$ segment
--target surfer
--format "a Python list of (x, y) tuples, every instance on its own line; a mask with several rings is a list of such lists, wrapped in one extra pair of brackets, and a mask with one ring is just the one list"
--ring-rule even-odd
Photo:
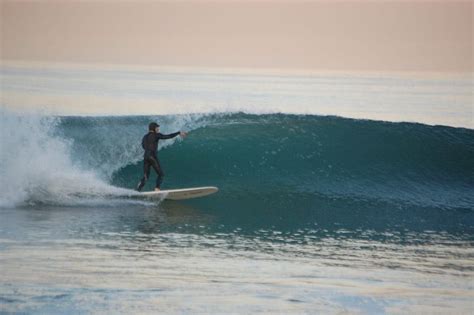
[(156, 171), (157, 175), (156, 186), (155, 191), (159, 191), (163, 180), (164, 174), (157, 156), (158, 144), (159, 139), (171, 139), (179, 135), (183, 138), (187, 136), (187, 132), (180, 131), (173, 133), (165, 135), (160, 133), (159, 130), (160, 126), (155, 122), (151, 122), (148, 127), (149, 131), (142, 139), (142, 146), (145, 151), (144, 154), (144, 175), (135, 189), (140, 192), (143, 187), (148, 179), (150, 174), (150, 166)]

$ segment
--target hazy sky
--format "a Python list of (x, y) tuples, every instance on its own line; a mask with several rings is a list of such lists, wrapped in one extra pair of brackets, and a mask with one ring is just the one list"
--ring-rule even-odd
[(392, 1), (388, 2), (372, 1), (278, 1), (219, 1), (215, 2), (193, 1), (164, 2), (150, 1), (130, 1), (126, 2), (104, 1), (1, 1), (1, 55), (3, 61), (11, 60), (152, 65), (179, 66), (269, 68), (319, 70), (367, 71), (473, 71), (473, 2), (437, 1)]

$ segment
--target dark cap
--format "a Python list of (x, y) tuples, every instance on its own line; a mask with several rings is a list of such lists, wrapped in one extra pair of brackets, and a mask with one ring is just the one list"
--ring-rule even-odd
[(148, 127), (148, 128), (150, 131), (154, 131), (157, 127), (160, 127), (158, 126), (160, 125), (155, 122), (151, 122)]

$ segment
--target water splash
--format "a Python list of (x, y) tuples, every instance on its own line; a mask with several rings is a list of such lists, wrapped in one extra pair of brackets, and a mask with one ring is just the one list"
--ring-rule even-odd
[(117, 196), (129, 193), (129, 190), (114, 187), (101, 180), (93, 170), (84, 169), (73, 163), (71, 159), (71, 141), (54, 135), (54, 131), (60, 122), (59, 118), (44, 115), (40, 113), (17, 114), (1, 108), (0, 115), (1, 123), (0, 142), (1, 146), (0, 157), (0, 181), (2, 189), (0, 195), (0, 206), (12, 206), (22, 204), (34, 204), (38, 203), (57, 204), (73, 204), (79, 200), (86, 200), (91, 198), (100, 199), (106, 196), (113, 195)]

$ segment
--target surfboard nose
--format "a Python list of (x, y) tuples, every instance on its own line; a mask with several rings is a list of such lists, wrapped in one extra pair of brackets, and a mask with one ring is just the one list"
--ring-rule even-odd
[(162, 199), (170, 200), (182, 200), (195, 198), (202, 197), (215, 193), (219, 190), (217, 187), (211, 186), (201, 187), (187, 188), (167, 190), (144, 192), (135, 196), (138, 198), (164, 200)]

